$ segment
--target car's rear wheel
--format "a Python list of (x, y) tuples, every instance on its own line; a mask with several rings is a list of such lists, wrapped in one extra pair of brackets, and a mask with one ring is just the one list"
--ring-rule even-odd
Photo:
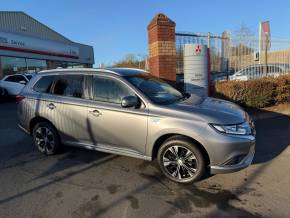
[(40, 122), (35, 125), (33, 129), (33, 140), (35, 145), (40, 152), (46, 155), (51, 155), (55, 154), (58, 150), (60, 146), (60, 141), (59, 136), (57, 132), (54, 127), (50, 124), (46, 122)]
[(170, 138), (163, 143), (159, 149), (158, 154), (158, 160), (161, 171), (163, 172), (165, 176), (174, 181), (180, 183), (190, 183), (200, 180), (205, 173), (206, 166), (204, 157), (203, 157), (202, 153), (194, 143), (190, 140), (185, 137), (179, 136), (175, 136)]

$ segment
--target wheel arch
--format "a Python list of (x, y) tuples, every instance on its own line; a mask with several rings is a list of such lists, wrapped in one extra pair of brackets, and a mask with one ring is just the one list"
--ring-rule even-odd
[(183, 137), (192, 142), (193, 142), (202, 153), (204, 158), (205, 158), (206, 164), (208, 167), (210, 164), (210, 160), (209, 155), (205, 148), (200, 142), (195, 139), (191, 137), (186, 135), (173, 133), (168, 133), (170, 134), (165, 134), (159, 137), (155, 142), (153, 146), (152, 152), (151, 154), (152, 160), (153, 160), (157, 158), (157, 154), (160, 147), (166, 140), (174, 136), (178, 136)]
[(43, 117), (37, 116), (38, 117), (34, 117), (30, 122), (29, 127), (29, 131), (32, 136), (33, 132), (33, 129), (36, 124), (41, 122), (45, 122), (48, 123), (53, 126), (53, 127), (58, 133), (57, 129), (53, 123), (47, 119)]

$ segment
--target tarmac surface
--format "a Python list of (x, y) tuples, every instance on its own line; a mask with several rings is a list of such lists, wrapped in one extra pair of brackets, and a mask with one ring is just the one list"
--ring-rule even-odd
[(179, 185), (168, 180), (160, 173), (156, 162), (149, 162), (127, 157), (108, 154), (77, 148), (68, 147), (60, 154), (48, 157), (38, 153), (32, 144), (31, 137), (22, 132), (17, 126), (16, 107), (14, 103), (0, 103), (0, 217), (8, 218), (13, 217), (71, 217), (75, 218), (92, 217), (221, 217), (290, 217), (290, 116), (278, 114), (274, 116), (266, 116), (256, 121), (257, 135), (256, 155), (253, 164), (245, 170), (232, 174), (214, 175), (192, 185)]

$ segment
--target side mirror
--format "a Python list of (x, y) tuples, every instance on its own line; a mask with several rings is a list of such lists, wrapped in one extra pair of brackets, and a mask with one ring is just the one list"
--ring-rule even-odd
[(138, 97), (136, 96), (127, 96), (123, 98), (121, 102), (121, 106), (125, 108), (134, 107), (138, 107), (140, 103)]
[(20, 84), (25, 85), (27, 82), (23, 80), (19, 81)]

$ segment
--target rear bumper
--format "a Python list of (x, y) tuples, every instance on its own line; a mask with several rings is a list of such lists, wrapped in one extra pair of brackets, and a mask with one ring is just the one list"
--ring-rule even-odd
[(243, 169), (248, 167), (252, 162), (254, 157), (255, 151), (255, 144), (253, 144), (250, 148), (249, 152), (238, 164), (230, 165), (212, 166), (211, 165), (210, 170), (211, 174), (221, 174), (230, 173), (242, 170)]

